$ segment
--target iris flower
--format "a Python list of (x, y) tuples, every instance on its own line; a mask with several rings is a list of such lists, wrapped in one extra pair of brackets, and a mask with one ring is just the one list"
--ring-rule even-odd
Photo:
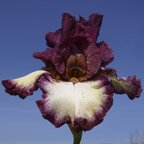
[(113, 102), (113, 94), (127, 94), (128, 98), (132, 100), (139, 97), (141, 93), (141, 81), (134, 76), (130, 76), (127, 78), (119, 78), (115, 69), (109, 68), (108, 69), (107, 65), (114, 60), (114, 55), (112, 50), (110, 46), (105, 42), (97, 42), (98, 37), (102, 21), (103, 15), (96, 13), (91, 14), (87, 20), (80, 16), (78, 20), (74, 17), (69, 14), (64, 13), (62, 17), (62, 25), (59, 29), (54, 32), (50, 32), (46, 34), (46, 41), (48, 48), (42, 52), (37, 52), (33, 54), (34, 58), (39, 59), (44, 62), (45, 66), (40, 70), (31, 73), (25, 76), (18, 78), (10, 80), (5, 80), (1, 82), (5, 88), (6, 92), (12, 95), (17, 95), (23, 99), (31, 95), (39, 88), (42, 92), (42, 98), (36, 102), (36, 103), (42, 114), (43, 118), (47, 120), (52, 123), (56, 127), (60, 127), (67, 123), (74, 137), (74, 144), (79, 144), (82, 136), (82, 132), (90, 130), (102, 122), (106, 114), (112, 106)]

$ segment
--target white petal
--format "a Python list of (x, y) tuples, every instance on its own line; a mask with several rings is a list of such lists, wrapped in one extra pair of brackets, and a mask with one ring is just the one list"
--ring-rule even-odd
[(6, 80), (2, 81), (3, 84), (6, 89), (6, 92), (12, 95), (18, 95), (21, 97), (19, 98), (24, 98), (29, 95), (32, 95), (33, 94), (33, 90), (34, 91), (38, 88), (37, 83), (36, 83), (39, 78), (42, 74), (47, 73), (46, 71), (40, 70), (38, 71), (36, 71), (29, 74), (25, 76), (11, 80)]
[(25, 76), (18, 78), (17, 78), (11, 81), (14, 83), (18, 86), (23, 87), (21, 88), (33, 87), (38, 78), (43, 74), (47, 72), (43, 70), (39, 70), (34, 72), (33, 72)]
[(91, 82), (85, 82), (73, 84), (72, 82), (53, 82), (55, 83), (47, 82), (45, 81), (41, 87), (41, 89), (45, 91), (44, 95), (43, 100), (39, 102), (38, 106), (39, 106), (45, 118), (47, 114), (49, 118), (49, 113), (54, 114), (55, 123), (62, 120), (66, 118), (70, 118), (73, 124), (75, 119), (80, 118), (86, 119), (92, 121), (94, 121), (95, 115), (103, 110), (103, 106), (109, 96), (106, 92), (106, 88), (102, 85), (101, 81)]

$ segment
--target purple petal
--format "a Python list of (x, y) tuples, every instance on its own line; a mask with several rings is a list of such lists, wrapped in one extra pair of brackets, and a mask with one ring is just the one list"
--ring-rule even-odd
[(61, 39), (62, 41), (68, 37), (69, 37), (73, 34), (75, 25), (76, 22), (75, 17), (71, 16), (70, 14), (64, 13), (62, 19), (62, 32)]
[(61, 34), (61, 30), (57, 30), (57, 31), (53, 33), (54, 32), (51, 32), (47, 33), (45, 38), (48, 46), (53, 48), (54, 47), (60, 42)]
[(94, 42), (96, 41), (99, 34), (100, 28), (102, 21), (103, 16), (97, 13), (94, 13), (90, 16), (88, 21), (87, 21), (82, 17), (79, 18), (79, 21), (75, 19), (76, 18), (72, 16), (69, 14), (65, 13), (63, 14), (62, 23), (62, 35), (61, 40), (63, 41), (65, 39), (76, 36), (82, 36), (89, 37), (89, 39), (90, 39)]
[(64, 74), (65, 69), (65, 65), (64, 60), (62, 56), (57, 54), (58, 53), (55, 53), (54, 58), (54, 62), (56, 70), (62, 75)]
[(85, 54), (87, 59), (87, 78), (89, 79), (90, 78), (97, 73), (100, 68), (101, 64), (101, 60), (98, 53), (97, 48), (96, 49), (95, 45), (89, 45), (89, 47), (85, 50)]
[(65, 13), (63, 14), (62, 23), (62, 33), (61, 42), (69, 40), (72, 38), (79, 37), (85, 37), (85, 38), (89, 36), (89, 34), (87, 30), (87, 26), (86, 26), (81, 22), (75, 19), (76, 18), (72, 16), (69, 14)]
[(33, 55), (33, 57), (41, 60), (45, 63), (47, 64), (49, 62), (53, 63), (53, 58), (54, 60), (53, 56), (55, 54), (56, 50), (57, 49), (48, 48), (44, 51), (42, 52), (35, 52)]
[(83, 24), (81, 25), (86, 25), (86, 21), (87, 22), (84, 17), (80, 16), (79, 17), (79, 23)]
[(39, 70), (41, 71), (36, 71), (27, 75), (23, 77), (11, 80), (3, 80), (2, 83), (5, 88), (6, 92), (10, 94), (11, 95), (19, 95), (19, 97), (23, 99), (27, 97), (28, 96), (33, 94), (33, 91), (37, 90), (38, 86), (37, 85), (37, 81), (42, 74), (47, 72), (45, 71)]
[(114, 78), (112, 80), (112, 85), (114, 89), (114, 92), (118, 94), (122, 94), (126, 93), (131, 100), (135, 98), (141, 97), (140, 96), (142, 90), (141, 87), (141, 81), (134, 76), (130, 76), (126, 79), (122, 78), (118, 79)]
[(87, 23), (88, 27), (87, 30), (91, 39), (94, 41), (97, 41), (97, 37), (98, 37), (101, 25), (102, 21), (103, 15), (101, 15), (97, 13), (93, 13), (92, 16), (91, 14)]
[(88, 42), (87, 38), (83, 37), (81, 37), (77, 36), (79, 37), (74, 37), (61, 43), (58, 48), (58, 54), (64, 57), (66, 63), (66, 60), (72, 55), (74, 55), (80, 53), (82, 54), (83, 53), (86, 48), (87, 50), (87, 48), (89, 44), (89, 40)]
[(61, 74), (63, 74), (65, 69), (65, 66), (64, 61), (62, 55), (58, 54), (58, 49), (54, 48), (47, 48), (46, 50), (42, 52), (38, 52), (34, 53), (33, 57), (34, 55), (34, 59), (35, 58), (42, 60), (46, 65), (46, 66), (50, 66), (55, 68), (57, 71), (58, 72)]
[(102, 78), (97, 81), (93, 82), (89, 81), (90, 82), (85, 82), (73, 84), (72, 82), (51, 82), (47, 81), (46, 77), (43, 75), (39, 80), (39, 84), (38, 84), (43, 93), (42, 99), (37, 101), (37, 105), (39, 108), (41, 112), (43, 117), (49, 121), (57, 127), (61, 126), (65, 123), (71, 124), (73, 128), (77, 131), (82, 130), (86, 131), (91, 129), (95, 126), (102, 122), (105, 115), (112, 105), (113, 100), (112, 98), (112, 94), (113, 92), (111, 86), (109, 82), (106, 78)]
[(102, 65), (103, 66), (107, 65), (108, 64), (112, 61), (113, 61), (114, 57), (114, 55), (111, 48), (110, 49), (109, 45), (104, 42), (101, 42), (97, 44), (97, 45), (99, 49), (99, 54), (101, 59)]
[(86, 55), (87, 63), (87, 79), (89, 79), (98, 72), (99, 69), (101, 65), (102, 54), (98, 54), (102, 51), (98, 52), (98, 51), (95, 44), (95, 41), (93, 41), (94, 37), (96, 38), (98, 35), (102, 19), (102, 15), (95, 13), (90, 16), (88, 21), (84, 20), (84, 18), (80, 17), (80, 19), (76, 21), (75, 17), (71, 16), (70, 14), (64, 13), (62, 19), (62, 28), (58, 30), (54, 33), (49, 33), (46, 35), (46, 39), (48, 43), (49, 47), (50, 46), (54, 48), (48, 48), (46, 51), (34, 54), (34, 57), (40, 59), (48, 66), (54, 67), (59, 74), (63, 76), (64, 80), (65, 78), (65, 71), (68, 58), (72, 55), (79, 54), (84, 54)]

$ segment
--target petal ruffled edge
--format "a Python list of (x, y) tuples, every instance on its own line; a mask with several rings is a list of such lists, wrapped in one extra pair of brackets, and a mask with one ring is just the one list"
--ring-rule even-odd
[(132, 99), (140, 97), (141, 91), (142, 93), (141, 83), (140, 79), (137, 79), (136, 76), (130, 76), (126, 79), (127, 78), (121, 78), (115, 79), (117, 78), (112, 78), (111, 82), (115, 93), (118, 94), (127, 94), (129, 98), (129, 99), (134, 100)]
[[(85, 86), (89, 83), (86, 82), (85, 84), (83, 83), (79, 83), (76, 87), (77, 94), (80, 94), (86, 92), (86, 87), (94, 90), (92, 93), (95, 94), (95, 100), (98, 95), (97, 95), (100, 91), (100, 95), (98, 100), (96, 103), (96, 111), (93, 109), (90, 113), (90, 114), (85, 111), (81, 111), (81, 104), (85, 104), (85, 108), (88, 112), (91, 108), (91, 106), (93, 107), (93, 101), (90, 96), (90, 102), (92, 105), (87, 109), (87, 107), (84, 102), (77, 103), (77, 99), (75, 104), (73, 92), (74, 85), (70, 82), (54, 83), (48, 82), (46, 76), (42, 76), (39, 80), (39, 89), (40, 87), (43, 93), (42, 99), (36, 102), (42, 114), (43, 118), (44, 118), (49, 121), (57, 127), (59, 127), (66, 123), (71, 124), (74, 130), (78, 132), (82, 130), (86, 131), (91, 129), (95, 126), (102, 122), (104, 117), (109, 109), (110, 109), (113, 103), (113, 97), (112, 99), (113, 91), (113, 90), (107, 78), (103, 77), (100, 78), (97, 82), (93, 81), (92, 84), (90, 81), (92, 88)], [(67, 106), (71, 108), (67, 110)], [(84, 96), (86, 98), (88, 95), (87, 94)], [(84, 84), (84, 87), (82, 86), (81, 88), (81, 84), (83, 85)], [(103, 94), (104, 98), (101, 97)], [(82, 96), (81, 97), (80, 99), (84, 97)], [(97, 89), (96, 91), (93, 89)], [(71, 105), (75, 105), (74, 107)], [(68, 93), (68, 98), (67, 96)], [(78, 98), (77, 96), (76, 99)], [(87, 104), (87, 99), (86, 102)], [(66, 112), (67, 114), (64, 113)]]
[(52, 48), (53, 48), (60, 42), (61, 34), (61, 29), (60, 29), (55, 32), (50, 32), (46, 34), (45, 38), (47, 43), (46, 44)]
[(74, 17), (71, 15), (67, 13), (63, 13), (62, 20), (62, 26), (61, 41), (62, 41), (68, 37), (72, 34), (76, 23), (76, 21), (75, 17)]
[(100, 28), (102, 23), (103, 15), (102, 15), (98, 13), (93, 13), (93, 14), (89, 16), (89, 19), (86, 24), (87, 26), (87, 32), (88, 32), (90, 37), (93, 41), (97, 41), (97, 39), (99, 34)]
[(48, 73), (48, 72), (41, 70), (37, 71), (31, 73), (27, 75), (16, 79), (10, 80), (3, 80), (2, 83), (5, 88), (5, 91), (11, 95), (19, 95), (19, 97), (23, 99), (27, 97), (28, 96), (33, 94), (33, 91), (37, 90), (38, 86), (37, 85), (37, 81), (42, 74), (47, 73)]
[(101, 60), (99, 56), (99, 54), (97, 48), (94, 44), (90, 44), (86, 50), (85, 51), (84, 50), (87, 61), (87, 78), (89, 79), (93, 76), (99, 71), (101, 64)]
[[(100, 111), (96, 111), (94, 117), (93, 115), (93, 119), (87, 120), (89, 119), (80, 118), (76, 118), (74, 122), (73, 129), (74, 127), (74, 130), (78, 132), (82, 130), (85, 131), (90, 130), (94, 127), (101, 123), (101, 121), (102, 123), (105, 116), (111, 107), (112, 107), (113, 103), (113, 90), (108, 79), (106, 77), (102, 77), (97, 80), (98, 81), (100, 82), (99, 88), (103, 88), (104, 89), (103, 94), (105, 95), (105, 99), (103, 103), (100, 107), (102, 107), (98, 110)], [(84, 125), (83, 126), (83, 127), (80, 126)]]
[(101, 65), (104, 66), (108, 64), (113, 61), (114, 57), (114, 56), (113, 52), (111, 48), (106, 42), (102, 41), (103, 42), (97, 43), (98, 50), (99, 56), (100, 54), (101, 62), (102, 62)]

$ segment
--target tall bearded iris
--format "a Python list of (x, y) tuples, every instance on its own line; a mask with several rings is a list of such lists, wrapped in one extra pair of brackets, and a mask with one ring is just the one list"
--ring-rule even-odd
[(57, 127), (59, 127), (66, 123), (69, 127), (73, 134), (74, 138), (74, 144), (79, 144), (82, 136), (82, 131), (90, 130), (95, 126), (102, 122), (104, 117), (109, 109), (111, 108), (113, 101), (113, 93), (120, 94), (127, 94), (131, 100), (140, 96), (141, 92), (141, 85), (140, 81), (134, 76), (130, 76), (126, 79), (127, 78), (119, 78), (117, 75), (116, 70), (106, 67), (114, 58), (113, 52), (108, 44), (103, 41), (101, 42), (96, 42), (98, 37), (103, 16), (97, 13), (95, 13), (90, 16), (88, 21), (81, 17), (77, 20), (72, 16), (70, 14), (64, 13), (62, 19), (62, 27), (54, 32), (50, 32), (46, 34), (46, 40), (48, 48), (42, 52), (36, 52), (33, 56), (38, 59), (42, 60), (45, 64), (42, 70), (35, 71), (23, 77), (11, 80), (6, 80), (2, 81), (3, 86), (4, 85), (6, 92), (12, 95), (17, 95), (23, 99), (30, 95), (32, 95), (34, 91), (40, 88), (42, 92), (42, 99), (36, 101), (37, 105), (41, 112), (43, 117)]

